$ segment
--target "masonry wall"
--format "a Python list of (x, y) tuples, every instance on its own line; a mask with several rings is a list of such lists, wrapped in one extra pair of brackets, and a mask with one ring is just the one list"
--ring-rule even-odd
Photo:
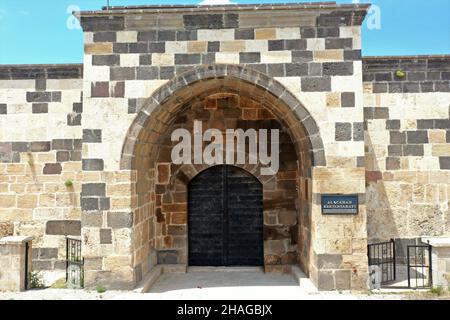
[(450, 236), (450, 118), (450, 56), (421, 57), (380, 57), (364, 59), (364, 94), (366, 165), (366, 195), (369, 241), (387, 240), (391, 238), (402, 239), (399, 243), (423, 236)]
[[(154, 200), (151, 185), (155, 173), (148, 169), (144, 175), (124, 171), (120, 164), (123, 149), (121, 144), (133, 119), (142, 119), (148, 115), (139, 113), (149, 102), (149, 97), (172, 79), (201, 65), (239, 65), (277, 80), (304, 105), (309, 113), (296, 115), (303, 120), (310, 114), (319, 127), (323, 146), (314, 152), (315, 166), (306, 178), (313, 181), (308, 199), (312, 224), (310, 240), (302, 241), (302, 245), (311, 249), (311, 277), (323, 289), (345, 288), (365, 286), (366, 269), (366, 222), (364, 198), (364, 153), (362, 75), (360, 23), (364, 17), (366, 7), (331, 6), (313, 6), (307, 10), (285, 10), (269, 9), (259, 10), (257, 16), (247, 10), (208, 12), (179, 8), (159, 10), (157, 14), (151, 9), (129, 15), (119, 9), (104, 13), (81, 13), (81, 22), (85, 32), (84, 83), (84, 114), (83, 129), (101, 131), (103, 140), (89, 145), (83, 151), (83, 169), (100, 175), (87, 183), (99, 189), (82, 196), (82, 208), (85, 219), (97, 218), (83, 227), (84, 251), (88, 265), (92, 262), (92, 269), (87, 271), (87, 281), (112, 281), (128, 283), (138, 281), (155, 263), (155, 250), (142, 243), (145, 227), (142, 223), (154, 217)], [(323, 217), (320, 211), (320, 197), (322, 193), (356, 193), (360, 195), (359, 216)], [(105, 181), (104, 176), (129, 173), (129, 181), (124, 181), (121, 190), (130, 190), (130, 196), (117, 193), (111, 198), (117, 187), (114, 181)], [(95, 245), (101, 237), (101, 229), (112, 227), (113, 244)], [(94, 200), (102, 196), (105, 187), (110, 206)], [(152, 150), (148, 144), (133, 152), (141, 153)], [(122, 217), (118, 224), (104, 223), (116, 216)], [(111, 272), (124, 274), (115, 278)], [(150, 192), (144, 201), (144, 191)]]
[[(81, 161), (83, 132), (81, 128), (82, 100), (82, 65), (47, 65), (45, 66), (8, 66), (0, 67), (0, 237), (11, 235), (36, 237), (33, 243), (33, 269), (40, 270), (65, 269), (65, 235), (81, 235), (81, 214), (79, 194), (82, 180)], [(85, 139), (90, 135), (85, 131)]]

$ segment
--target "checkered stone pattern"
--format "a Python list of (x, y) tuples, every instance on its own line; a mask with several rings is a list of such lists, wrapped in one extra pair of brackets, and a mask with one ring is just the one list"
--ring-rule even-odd
[(38, 66), (0, 66), (0, 237), (11, 235), (34, 235), (32, 258), (34, 270), (65, 269), (65, 236), (70, 235), (80, 236), (81, 231), (81, 211), (79, 197), (81, 176), (82, 140), (81, 116), (82, 112), (82, 65), (42, 65)]
[[(103, 222), (83, 228), (82, 235), (97, 238), (101, 229), (106, 227), (105, 215), (117, 212), (133, 212), (135, 233), (143, 235), (137, 243), (123, 243), (133, 252), (132, 281), (137, 282), (156, 262), (156, 252), (147, 245), (153, 241), (137, 244), (150, 233), (142, 227), (147, 219), (154, 220), (155, 202), (141, 203), (133, 197), (134, 192), (141, 193), (145, 184), (150, 200), (154, 174), (152, 169), (145, 179), (141, 177), (130, 177), (130, 185), (126, 188), (131, 197), (108, 195), (108, 188), (115, 188), (104, 180), (103, 175), (121, 173), (122, 141), (126, 136), (132, 122), (145, 116), (141, 111), (146, 108), (153, 93), (184, 75), (191, 74), (200, 66), (239, 66), (275, 79), (303, 104), (317, 124), (323, 143), (323, 162), (329, 169), (314, 168), (310, 173), (312, 179), (316, 178), (312, 193), (364, 193), (364, 152), (361, 42), (360, 25), (367, 9), (364, 5), (338, 8), (325, 4), (308, 11), (296, 7), (292, 11), (263, 7), (257, 16), (240, 7), (224, 12), (199, 12), (173, 8), (156, 12), (148, 9), (128, 15), (118, 9), (107, 16), (85, 13), (80, 18), (85, 35), (83, 129), (96, 129), (102, 132), (102, 143), (85, 144), (83, 148), (83, 168), (101, 174), (98, 180), (89, 183), (106, 184), (106, 196), (111, 198), (109, 210), (95, 209), (102, 212)], [(340, 221), (339, 229), (349, 228), (358, 230), (349, 241), (343, 241), (331, 250), (345, 261), (355, 256), (364, 265), (365, 235), (365, 220), (346, 217)], [(321, 289), (347, 288), (365, 285), (363, 269), (360, 277), (351, 277), (351, 269), (341, 262), (311, 273), (316, 283), (327, 283), (318, 278), (333, 280)], [(105, 267), (105, 259), (128, 260), (127, 254), (117, 252), (112, 244), (99, 245), (85, 243), (86, 253), (103, 261), (85, 274), (87, 282), (99, 275), (97, 271), (120, 272), (127, 275), (130, 270), (127, 266), (112, 263)], [(324, 227), (320, 236), (323, 240), (311, 244), (315, 248), (311, 253), (311, 268), (318, 270), (316, 255), (324, 254), (336, 239), (345, 237), (344, 232), (331, 236), (332, 232)], [(312, 206), (313, 214), (320, 221), (320, 203), (314, 202)], [(365, 215), (364, 204), (361, 200), (361, 214)], [(116, 232), (125, 230), (122, 226), (120, 230), (112, 230), (114, 240)], [(163, 224), (156, 223), (155, 228), (164, 228)], [(125, 276), (122, 280), (122, 287), (128, 281)], [(327, 183), (330, 179), (334, 180), (333, 184)], [(82, 211), (90, 212), (87, 207)]]
[[(385, 240), (392, 238), (414, 238), (426, 235), (441, 236), (450, 234), (450, 215), (448, 210), (450, 198), (450, 97), (448, 75), (450, 68), (450, 56), (432, 57), (372, 58), (364, 61), (364, 85), (365, 89), (364, 100), (366, 157), (365, 158), (367, 189), (368, 236), (370, 241)], [(397, 68), (406, 71), (403, 79), (394, 78)]]

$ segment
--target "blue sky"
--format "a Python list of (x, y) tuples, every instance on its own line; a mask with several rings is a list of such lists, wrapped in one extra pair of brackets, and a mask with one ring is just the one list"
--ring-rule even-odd
[[(70, 17), (68, 10), (71, 5), (77, 6), (83, 10), (99, 9), (106, 4), (106, 0), (0, 0), (0, 64), (68, 63), (82, 63), (83, 45), (82, 30), (68, 28), (67, 24)], [(381, 16), (381, 29), (369, 29), (367, 25), (367, 18), (363, 28), (363, 55), (408, 55), (431, 54), (450, 54), (450, 0), (372, 0), (371, 3), (376, 5), (380, 8)], [(201, 0), (172, 0), (168, 1), (158, 0), (111, 0), (111, 5), (168, 4), (196, 4)], [(240, 0), (232, 0), (238, 3), (276, 3), (289, 2), (289, 0), (250, 1)], [(338, 3), (351, 3), (353, 0), (337, 0)], [(305, 2), (299, 0), (290, 2)], [(362, 0), (359, 2), (369, 2)]]

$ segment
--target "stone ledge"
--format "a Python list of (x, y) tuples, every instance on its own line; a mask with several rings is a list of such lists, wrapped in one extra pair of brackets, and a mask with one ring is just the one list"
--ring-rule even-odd
[(83, 79), (83, 64), (24, 64), (22, 65), (0, 65), (0, 80), (14, 80), (37, 79)]
[(33, 236), (9, 236), (0, 239), (0, 245), (4, 245), (13, 244), (19, 245), (30, 241), (34, 240), (35, 237)]

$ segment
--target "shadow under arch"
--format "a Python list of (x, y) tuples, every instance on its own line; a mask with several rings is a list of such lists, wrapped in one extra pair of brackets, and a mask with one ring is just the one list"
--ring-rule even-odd
[(210, 66), (198, 66), (176, 77), (155, 91), (144, 106), (139, 112), (128, 130), (122, 149), (120, 164), (121, 170), (132, 170), (138, 167), (139, 160), (136, 155), (146, 157), (145, 161), (152, 161), (157, 155), (158, 139), (170, 125), (178, 112), (192, 100), (196, 100), (216, 92), (226, 92), (249, 96), (264, 102), (278, 119), (286, 127), (290, 134), (298, 153), (307, 152), (303, 157), (302, 162), (309, 158), (310, 166), (326, 166), (326, 158), (323, 143), (317, 123), (300, 101), (287, 89), (279, 82), (258, 71), (237, 65), (212, 65)]
[[(120, 163), (120, 170), (136, 170), (136, 178), (132, 196), (135, 200), (133, 210), (136, 217), (133, 227), (133, 266), (138, 274), (145, 274), (160, 258), (155, 256), (161, 252), (160, 248), (164, 246), (164, 237), (158, 238), (160, 224), (164, 224), (164, 207), (158, 208), (158, 171), (156, 166), (161, 148), (161, 143), (180, 114), (195, 102), (199, 102), (214, 94), (229, 93), (247, 97), (260, 102), (264, 108), (268, 109), (289, 135), (294, 146), (298, 164), (297, 178), (299, 187), (294, 205), (297, 211), (297, 218), (299, 229), (293, 237), (298, 238), (299, 263), (303, 270), (308, 273), (310, 263), (311, 235), (311, 210), (312, 196), (311, 167), (326, 166), (326, 160), (323, 143), (317, 123), (298, 99), (279, 82), (257, 71), (237, 65), (214, 65), (210, 66), (199, 66), (176, 77), (158, 89), (149, 97), (144, 106), (138, 113), (128, 131), (123, 145)], [(171, 170), (168, 180), (175, 179), (174, 184), (190, 181), (187, 170), (179, 176)], [(186, 204), (174, 204), (172, 212), (184, 212)], [(267, 176), (259, 180), (265, 184), (274, 177)], [(278, 202), (268, 199), (269, 205), (278, 206)], [(178, 258), (185, 262), (185, 252)], [(168, 251), (169, 261), (173, 258)], [(186, 244), (176, 244), (185, 248)], [(194, 166), (190, 172), (195, 171)]]

